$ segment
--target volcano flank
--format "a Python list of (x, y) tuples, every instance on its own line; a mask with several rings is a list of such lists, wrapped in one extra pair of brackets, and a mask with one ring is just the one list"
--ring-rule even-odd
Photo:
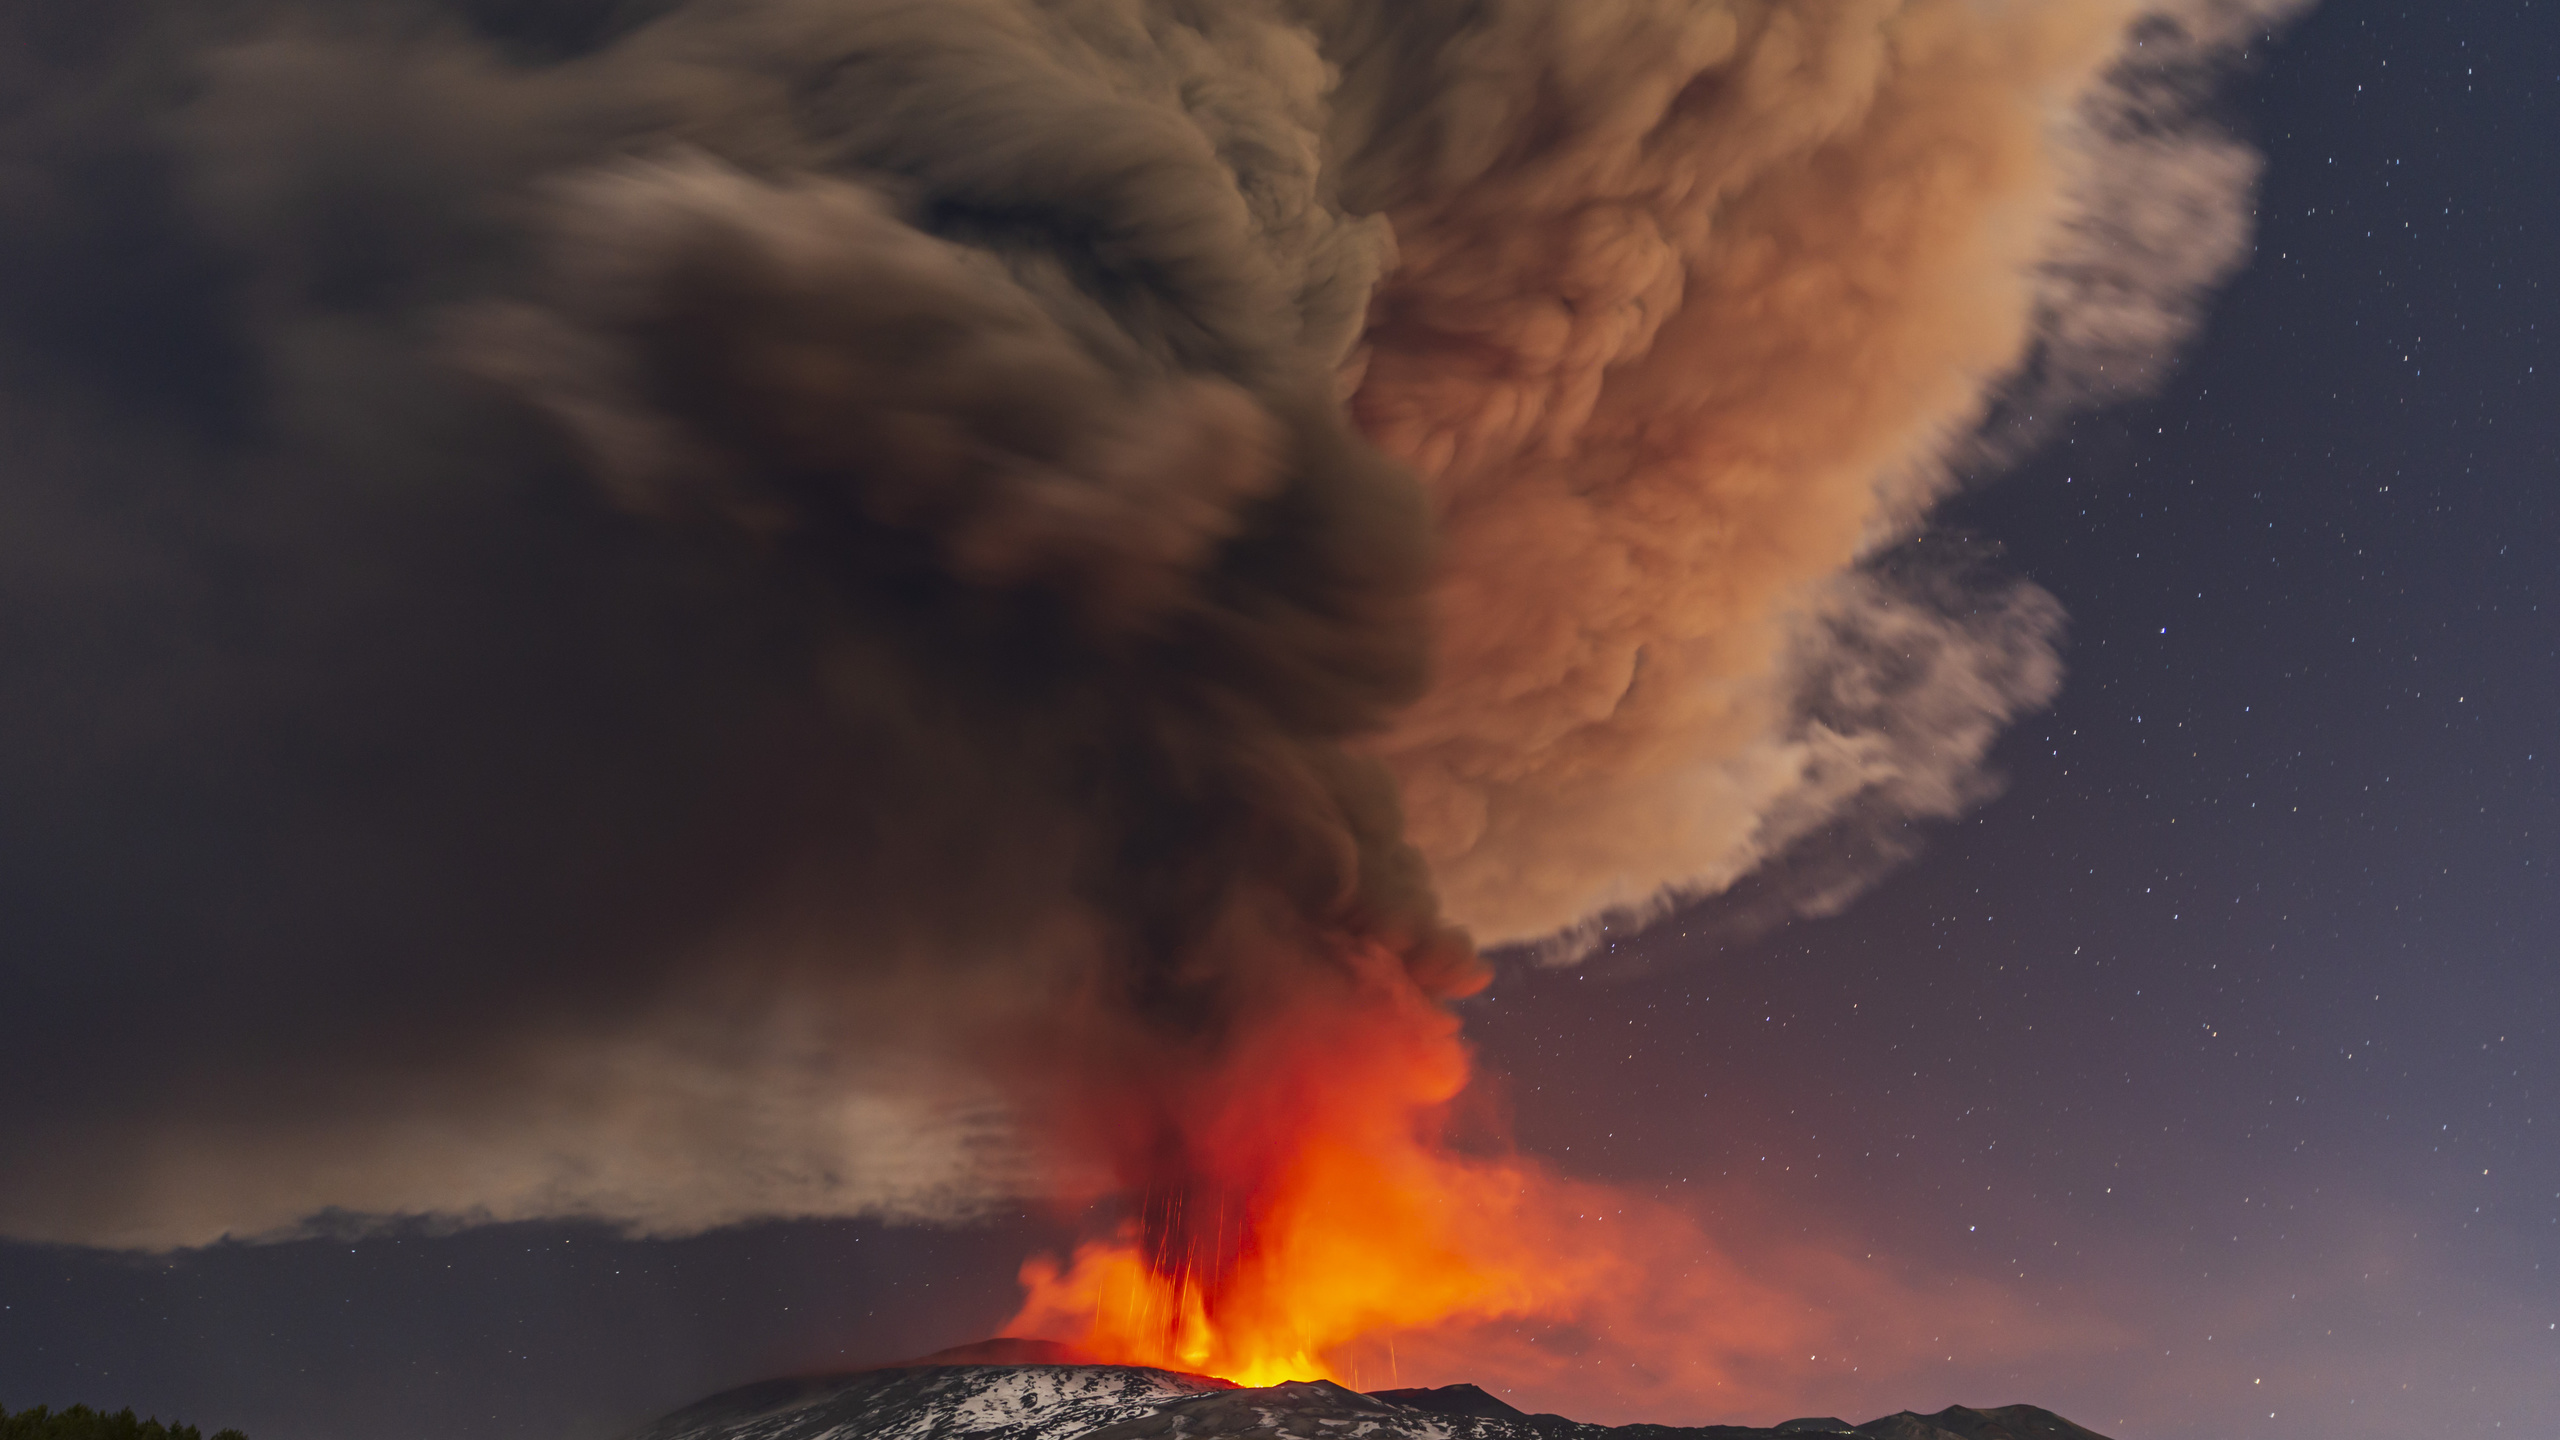
[[(1266, 1437), (1425, 1437), (1429, 1440), (1779, 1440), (1783, 1437), (1837, 1434), (1880, 1440), (2106, 1440), (2101, 1436), (2034, 1405), (2011, 1405), (1983, 1411), (1953, 1405), (1931, 1416), (1905, 1411), (1856, 1425), (1828, 1417), (1795, 1418), (1767, 1428), (1744, 1426), (1591, 1425), (1552, 1414), (1525, 1414), (1473, 1384), (1388, 1389), (1364, 1394), (1324, 1380), (1245, 1388), (1217, 1378), (1139, 1367), (1062, 1363), (919, 1363), (864, 1371), (761, 1382), (716, 1395), (649, 1425), (630, 1440), (835, 1440), (852, 1435), (887, 1440), (1120, 1440), (1262, 1440)], [(1066, 1353), (1023, 1348), (1004, 1354)]]

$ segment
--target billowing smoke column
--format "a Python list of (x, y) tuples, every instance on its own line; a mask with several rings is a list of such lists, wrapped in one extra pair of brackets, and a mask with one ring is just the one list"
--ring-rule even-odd
[[(1128, 1196), (1133, 1238), (1045, 1272), (1024, 1323), (1153, 1285), (1165, 1335), (1278, 1300), (1274, 1278), (1446, 1245), (1417, 1194), (1477, 1216), (1520, 1204), (1521, 1171), (1437, 1157), (1430, 1118), (1466, 1079), (1447, 1000), (1485, 981), (1468, 934), (1571, 958), (1594, 931), (1758, 878), (1779, 904), (1833, 908), (1900, 852), (1907, 825), (1978, 801), (1989, 743), (2058, 684), (2056, 605), (1922, 523), (1959, 462), (1994, 459), (2060, 411), (2143, 383), (2244, 248), (2251, 158), (2196, 116), (2219, 64), (2288, 5), (2197, 0), (725, 0), (624, 4), (136, 2), (14, 12), (0, 90), (0, 981), (26, 1078), (0, 1104), (0, 1232), (87, 1243), (167, 1247), (382, 1217), (591, 1216), (662, 1234), (771, 1215), (953, 1215), (1026, 1193)], [(1342, 1301), (1350, 1327), (1519, 1309), (1576, 1274), (1518, 1214), (1420, 1284)], [(1369, 1239), (1292, 1227), (1317, 1192), (1376, 1196)]]

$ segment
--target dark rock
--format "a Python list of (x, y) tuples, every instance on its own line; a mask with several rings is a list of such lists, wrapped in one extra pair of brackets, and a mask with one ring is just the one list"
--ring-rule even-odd
[(2040, 1407), (2013, 1405), (1989, 1410), (1953, 1406), (1929, 1416), (1905, 1411), (1854, 1427), (1857, 1434), (1879, 1440), (1995, 1440), (2107, 1440), (2101, 1436)]
[(1369, 1392), (1375, 1398), (1389, 1401), (1407, 1409), (1442, 1415), (1526, 1419), (1526, 1414), (1474, 1385), (1462, 1383), (1439, 1387), (1391, 1389)]

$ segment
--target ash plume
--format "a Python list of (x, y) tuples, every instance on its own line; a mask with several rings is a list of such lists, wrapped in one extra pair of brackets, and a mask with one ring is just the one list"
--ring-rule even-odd
[[(2160, 370), (2245, 246), (2253, 156), (2199, 116), (2217, 63), (2280, 7), (1957, 3), (1399, 7), (1350, 20), (1345, 110), (1393, 113), (1346, 162), (1346, 192), (1395, 224), (1402, 263), (1380, 286), (1355, 413), (1382, 447), (1415, 465), (1441, 514), (1440, 683), (1382, 741), (1449, 906), (1487, 941), (1538, 941), (1569, 958), (1604, 919), (1641, 920), (1791, 858), (1809, 837), (1874, 858), (1797, 888), (1811, 908), (1833, 908), (1907, 846), (1893, 837), (1908, 818), (1949, 816), (1985, 795), (1984, 752), (2008, 721), (2052, 698), (2062, 617), (2049, 596), (1901, 546), (1954, 481), (1950, 463), (2013, 448), (2073, 405), (2132, 392)], [(1414, 38), (1378, 16), (1452, 15), (1446, 33)]]
[(1867, 856), (1792, 901), (1834, 907), (1898, 852), (1874, 838), (1979, 801), (1991, 740), (2058, 685), (2058, 607), (1923, 534), (1952, 465), (2155, 375), (2244, 247), (2250, 155), (2202, 118), (2212, 77), (2288, 5), (1938, 0), (944, 0), (114, 1), (0, 19), (0, 983), (20, 1066), (0, 1111), (0, 1235), (156, 1248), (402, 1215), (452, 1222), (582, 1215), (662, 1234), (775, 1215), (957, 1216), (1008, 1196), (1141, 1185), (1165, 1097), (1232, 1064), (1256, 1017), (1393, 976), (1426, 1001), (1483, 983), (1470, 936), (1570, 953), (1588, 926), (1717, 893), (1810, 845)]

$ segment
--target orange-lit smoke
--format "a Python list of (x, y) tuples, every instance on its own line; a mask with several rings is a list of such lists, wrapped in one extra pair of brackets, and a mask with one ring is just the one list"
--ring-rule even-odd
[[(1973, 595), (1929, 561), (1885, 562), (1952, 482), (1949, 464), (2001, 395), (2066, 397), (2081, 369), (2129, 378), (2180, 339), (2193, 299), (2242, 253), (2246, 152), (2142, 109), (2194, 83), (2249, 10), (2102, 0), (2024, 6), (1877, 0), (1843, 5), (1752, 3), (1347, 7), (1327, 24), (1327, 54), (1340, 63), (1344, 193), (1388, 218), (1398, 242), (1343, 380), (1363, 435), (1419, 475), (1438, 523), (1433, 685), (1383, 732), (1354, 742), (1395, 774), (1408, 836), (1454, 919), (1483, 940), (1570, 949), (1605, 918), (1642, 920), (1781, 859), (1815, 835), (1893, 834), (1981, 799), (1990, 740), (2059, 685), (2059, 606), (2030, 585)], [(1114, 1237), (1030, 1266), (1016, 1333), (1077, 1341), (1104, 1357), (1263, 1382), (1373, 1368), (1380, 1343), (1527, 1319), (1586, 1326), (1614, 1312), (1669, 1396), (1737, 1393), (1738, 1376), (1696, 1358), (1708, 1333), (1766, 1361), (1822, 1353), (1817, 1316), (1717, 1261), (1693, 1224), (1511, 1158), (1451, 1146), (1444, 1125), (1469, 1065), (1452, 1017), (1388, 963), (1352, 961), (1357, 977), (1218, 1035), (1228, 1048), (1114, 1098), (1140, 1132), (1108, 1145), (1135, 1213)], [(2188, 222), (2172, 244), (2125, 244), (2131, 221), (2174, 193)], [(1809, 1256), (1791, 1278), (1871, 1302), (1861, 1273)], [(1854, 864), (1808, 889), (1807, 909), (1840, 905), (1866, 876)]]
[[(320, 763), (212, 825), (165, 912), (103, 886), (72, 932), (125, 959), (97, 994), (229, 997), (223, 1025), (175, 1009), (142, 1074), (204, 1078), (60, 1098), (0, 1135), (0, 1235), (156, 1248), (295, 1233), (313, 1216), (600, 1219), (655, 1235), (796, 1215), (958, 1219), (1035, 1196), (1124, 1198), (1125, 1226), (1027, 1274), (1016, 1332), (1232, 1378), (1412, 1379), (1459, 1336), (1540, 1323), (1656, 1357), (1622, 1395), (1735, 1393), (1700, 1338), (1775, 1365), (1821, 1323), (1717, 1255), (1696, 1227), (1457, 1134), (1470, 1060), (1445, 1001), (1475, 984), (1475, 941), (1570, 946), (1808, 852), (1970, 806), (1991, 739), (2058, 684), (2058, 605), (2023, 582), (1977, 595), (1932, 561), (1891, 562), (1998, 401), (2103, 389), (2175, 346), (2201, 292), (2244, 252), (2251, 161), (2179, 100), (2276, 0), (1241, 0), (681, 3), (642, 7), (557, 65), (447, 29), (340, 27), (317, 0), (278, 0), (272, 35), (205, 53), (188, 5), (160, 0), (172, 157), (205, 252), (172, 274), (246, 277), (227, 379), (201, 406), (271, 452), (160, 458), (165, 394), (100, 395), (101, 423), (31, 469), (32, 513), (85, 515), (116, 465), (195, 519), (136, 532), (209, 538), (146, 610), (110, 567), (45, 601), (48, 614), (154, 614), (189, 636), (244, 554), (273, 554), (313, 622), (166, 648), (241, 660), (211, 692), (193, 659), (109, 665), (77, 629), (19, 691), (61, 702), (23, 757), (136, 736), (98, 775), (263, 776), (279, 733), (332, 737), (313, 755), (381, 755), (379, 793)], [(129, 115), (98, 75), (64, 82), (25, 136)], [(350, 236), (399, 235), (360, 300), (308, 265)], [(111, 797), (46, 775), (26, 834), (78, 833)], [(34, 254), (121, 253), (21, 205)], [(309, 984), (377, 952), (397, 986)], [(124, 140), (0, 154), (29, 172)], [(55, 372), (58, 339), (31, 332), (0, 347)], [(556, 493), (565, 466), (591, 481), (593, 516)], [(325, 997), (287, 1028), (262, 996)], [(62, 410), (0, 392), (0, 420)], [(219, 986), (164, 985), (164, 955)], [(1872, 865), (1806, 897), (1836, 907)], [(85, 696), (143, 697), (113, 724)]]

